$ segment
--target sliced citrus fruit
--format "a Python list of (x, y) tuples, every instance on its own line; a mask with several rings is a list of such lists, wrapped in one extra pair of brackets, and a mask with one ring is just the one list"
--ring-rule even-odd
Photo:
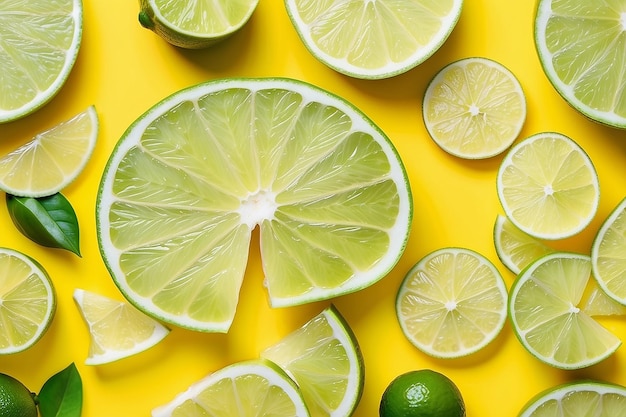
[(555, 252), (544, 256), (532, 263), (520, 273), (510, 289), (509, 312), (514, 331), (523, 346), (534, 356), (546, 364), (562, 369), (578, 369), (598, 363), (612, 354), (621, 344), (620, 339), (611, 333), (596, 321), (581, 310), (580, 304), (591, 276), (591, 262), (589, 256), (563, 252)]
[(90, 158), (96, 143), (99, 125), (95, 107), (91, 106), (68, 120), (58, 124), (48, 130), (38, 134), (32, 140), (0, 158), (0, 189), (9, 194), (22, 197), (43, 197), (55, 194), (71, 183), (82, 171)]
[(396, 301), (396, 312), (402, 330), (409, 341), (422, 351), (434, 357), (445, 358), (462, 357), (478, 351), (494, 340), (501, 330), (506, 320), (507, 310), (507, 291), (504, 281), (499, 272), (491, 262), (480, 254), (472, 250), (460, 248), (441, 248), (427, 255), (415, 264), (407, 274), (400, 286)]
[(186, 391), (181, 393), (170, 402), (152, 410), (152, 417), (204, 417), (209, 416), (232, 417), (251, 417), (262, 416), (285, 417), (308, 417), (309, 413), (297, 386), (285, 372), (277, 365), (268, 360), (261, 359), (238, 362), (218, 370), (190, 386)]
[(626, 91), (624, 87), (622, 65), (616, 64), (626, 59), (623, 34), (625, 27), (626, 4), (621, 1), (591, 0), (541, 0), (537, 2), (534, 26), (534, 36), (536, 49), (545, 74), (556, 90), (572, 107), (591, 119), (615, 127), (626, 128)]
[(32, 258), (20, 252), (6, 248), (0, 248), (0, 354), (9, 354), (23, 351), (31, 347), (45, 334), (53, 319), (56, 308), (56, 294), (51, 279), (43, 267)]
[(546, 132), (533, 135), (523, 140), (509, 150), (501, 163), (497, 176), (497, 192), (506, 216), (521, 230), (536, 238), (555, 240), (573, 236), (581, 231), (591, 222), (597, 211), (600, 193), (598, 177), (592, 161), (580, 146), (567, 136), (552, 132)]
[(348, 324), (335, 307), (331, 305), (302, 326), (262, 352), (261, 356), (274, 362), (283, 368), (297, 383), (312, 417), (336, 417), (352, 415), (360, 400), (364, 384), (364, 364), (357, 340)]
[(422, 112), (426, 128), (433, 141), (445, 151), (457, 157), (469, 159), (479, 159), (490, 158), (503, 152), (510, 147), (520, 133), (526, 118), (526, 101), (521, 85), (513, 73), (501, 64), (492, 60), (480, 57), (472, 57), (459, 60), (447, 65), (436, 74), (427, 87), (423, 101)]
[(432, 56), (445, 42), (455, 27), (462, 10), (462, 0), (452, 0), (438, 1), (429, 0), (371, 1), (367, 0), (335, 1), (286, 0), (285, 4), (289, 17), (303, 43), (318, 60), (336, 71), (355, 78), (374, 79), (388, 78), (408, 71)]
[(607, 295), (605, 291), (599, 286), (596, 279), (591, 279), (589, 282), (587, 293), (588, 292), (581, 310), (591, 316), (619, 316), (626, 315), (626, 306), (619, 303)]
[(247, 261), (252, 230), (259, 225), (263, 267), (272, 307), (282, 307), (326, 299), (362, 289), (383, 278), (397, 262), (406, 245), (412, 217), (412, 200), (405, 169), (392, 143), (369, 119), (346, 101), (308, 84), (288, 79), (227, 79), (208, 82), (177, 92), (145, 113), (125, 132), (111, 156), (102, 178), (97, 204), (97, 227), (102, 256), (113, 278), (125, 296), (139, 308), (171, 324), (198, 330), (227, 332), (234, 316)]
[(51, 100), (58, 92), (64, 84), (75, 63), (80, 47), (82, 32), (83, 6), (81, 0), (14, 0), (0, 2), (0, 73), (2, 77), (0, 84), (0, 123), (12, 121), (32, 113)]
[(140, 353), (154, 346), (169, 334), (169, 329), (126, 302), (120, 301), (89, 291), (77, 288), (74, 292), (73, 297), (88, 328), (90, 336), (90, 344), (87, 358), (85, 362), (88, 365), (98, 365), (113, 362)]

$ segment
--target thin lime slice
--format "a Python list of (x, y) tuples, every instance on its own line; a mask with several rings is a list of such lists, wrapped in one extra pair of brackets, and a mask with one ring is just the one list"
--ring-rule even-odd
[(360, 400), (364, 384), (364, 364), (357, 340), (348, 324), (335, 307), (331, 305), (305, 324), (262, 352), (261, 356), (274, 362), (283, 368), (297, 382), (312, 417), (340, 417), (352, 415)]
[(507, 314), (507, 291), (504, 281), (499, 272), (489, 260), (472, 250), (459, 248), (442, 248), (425, 256), (408, 272), (399, 289), (396, 301), (396, 312), (403, 333), (417, 348), (433, 357), (446, 358), (462, 357), (477, 352), (495, 339), (503, 327)]
[(388, 78), (408, 71), (432, 56), (445, 42), (455, 27), (461, 13), (463, 0), (445, 0), (439, 1), (425, 0), (373, 1), (366, 0), (336, 1), (285, 0), (286, 8), (293, 25), (305, 46), (318, 60), (336, 71), (356, 78), (373, 79)]
[(34, 345), (45, 334), (53, 319), (56, 309), (56, 294), (50, 277), (42, 266), (30, 257), (20, 252), (6, 248), (0, 248), (0, 354), (10, 354), (24, 351)]
[(210, 416), (229, 417), (254, 417), (261, 416), (284, 417), (308, 417), (309, 413), (297, 386), (281, 368), (270, 361), (261, 359), (239, 362), (225, 367), (211, 374), (189, 387), (186, 391), (181, 393), (170, 402), (153, 410), (152, 417), (206, 417)]
[(14, 0), (0, 2), (0, 73), (2, 77), (0, 84), (0, 123), (12, 121), (32, 113), (51, 100), (65, 83), (75, 63), (81, 43), (82, 33), (83, 5), (81, 0)]
[(469, 159), (479, 159), (490, 158), (503, 152), (510, 147), (520, 133), (526, 118), (526, 100), (521, 86), (514, 74), (501, 64), (492, 60), (480, 57), (473, 57), (459, 60), (447, 65), (436, 74), (429, 84), (424, 95), (422, 110), (425, 125), (433, 141), (445, 151), (457, 157)]
[(150, 109), (125, 132), (111, 156), (104, 172), (97, 200), (97, 228), (102, 256), (116, 284), (133, 304), (160, 319), (179, 326), (204, 331), (227, 331), (234, 317), (249, 252), (252, 230), (259, 225), (263, 267), (272, 307), (281, 307), (327, 299), (363, 289), (384, 277), (403, 254), (411, 224), (412, 202), (408, 180), (401, 160), (389, 139), (363, 114), (347, 102), (320, 89), (296, 80), (272, 79), (224, 79), (201, 84), (176, 93)]
[(518, 275), (510, 290), (509, 307), (509, 314), (515, 333), (523, 346), (534, 356), (543, 362), (559, 369), (578, 369), (598, 363), (614, 353), (621, 344), (621, 340), (581, 310), (580, 304), (591, 276), (591, 262), (589, 257), (585, 255), (561, 252), (556, 252), (544, 256), (531, 264)]

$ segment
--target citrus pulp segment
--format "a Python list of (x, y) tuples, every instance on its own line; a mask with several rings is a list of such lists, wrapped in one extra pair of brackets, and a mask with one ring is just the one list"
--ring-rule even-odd
[(153, 409), (151, 417), (204, 417), (209, 416), (232, 417), (249, 417), (264, 416), (287, 417), (308, 417), (309, 413), (297, 386), (280, 367), (268, 360), (259, 359), (240, 362), (235, 363), (218, 370), (193, 384), (185, 391), (176, 396), (171, 402)]
[(0, 2), (0, 72), (3, 76), (0, 85), (0, 123), (12, 121), (32, 113), (51, 100), (63, 86), (73, 67), (79, 51), (82, 35), (83, 5), (81, 0), (14, 0)]
[(567, 136), (552, 132), (545, 132), (530, 136), (511, 148), (502, 161), (497, 174), (497, 191), (500, 202), (508, 219), (521, 230), (535, 238), (554, 240), (570, 237), (580, 232), (591, 222), (597, 211), (600, 193), (598, 176), (590, 158), (580, 146)]
[(454, 358), (468, 355), (478, 351), (494, 340), (501, 330), (506, 320), (507, 312), (507, 291), (504, 281), (499, 272), (488, 259), (473, 250), (458, 248), (442, 248), (425, 256), (408, 272), (399, 289), (396, 301), (396, 312), (402, 331), (411, 343), (424, 352), (434, 357), (445, 358)]
[(50, 277), (41, 265), (25, 254), (8, 248), (0, 248), (0, 355), (21, 352), (33, 346), (44, 334), (50, 326), (56, 310), (56, 294)]
[(626, 60), (626, 41), (624, 34), (626, 27), (626, 1), (590, 0), (539, 0), (537, 4), (534, 25), (534, 36), (537, 53), (545, 74), (556, 90), (570, 105), (584, 115), (595, 121), (618, 128), (626, 128), (626, 94), (622, 64), (615, 64)]
[(261, 357), (271, 360), (287, 372), (299, 386), (308, 409), (312, 417), (343, 417), (352, 415), (360, 400), (364, 384), (364, 363), (357, 340), (348, 324), (335, 307), (331, 305), (302, 326), (262, 352)]
[(364, 114), (342, 99), (313, 86), (293, 79), (219, 79), (179, 91), (149, 110), (127, 129), (113, 152), (104, 171), (97, 201), (97, 228), (102, 256), (116, 284), (130, 301), (144, 311), (175, 325), (205, 331), (227, 331), (234, 316), (247, 261), (252, 230), (259, 226), (263, 268), (271, 306), (282, 307), (326, 299), (362, 289), (383, 278), (397, 262), (406, 245), (412, 217), (412, 199), (405, 169), (392, 143)]
[(590, 316), (617, 316), (626, 315), (626, 305), (621, 304), (619, 303), (609, 296), (606, 293), (599, 285), (595, 279), (589, 281), (588, 295), (585, 298), (585, 300), (581, 310)]
[(520, 273), (511, 287), (509, 301), (509, 315), (516, 335), (524, 347), (534, 356), (546, 364), (562, 369), (578, 369), (598, 363), (612, 354), (621, 344), (620, 339), (611, 333), (583, 311), (579, 307), (591, 276), (591, 262), (589, 256), (563, 252), (555, 252), (544, 256), (531, 264)]
[(520, 83), (511, 71), (498, 62), (480, 57), (473, 57), (459, 60), (447, 65), (436, 74), (427, 87), (423, 101), (422, 112), (425, 125), (429, 134), (436, 144), (445, 151), (457, 157), (469, 159), (480, 159), (489, 158), (499, 154), (511, 146), (520, 133), (526, 118), (526, 100)]
[(456, 25), (461, 13), (463, 0), (445, 0), (441, 1), (425, 0), (374, 1), (364, 0), (327, 0), (323, 1), (299, 0), (285, 0), (286, 8), (291, 21), (304, 45), (318, 60), (336, 71), (355, 78), (372, 79), (379, 79), (392, 77), (410, 70), (432, 56), (445, 42)]

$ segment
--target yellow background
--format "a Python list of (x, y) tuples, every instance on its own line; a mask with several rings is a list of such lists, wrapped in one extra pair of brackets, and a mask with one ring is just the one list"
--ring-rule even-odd
[[(336, 73), (313, 58), (299, 40), (280, 0), (262, 0), (249, 23), (238, 34), (207, 50), (188, 51), (175, 48), (140, 26), (137, 20), (138, 2), (127, 0), (84, 0), (84, 32), (79, 58), (65, 86), (49, 104), (29, 117), (0, 126), (0, 151), (7, 152), (39, 133), (94, 104), (100, 117), (100, 133), (95, 153), (82, 175), (63, 192), (75, 208), (80, 222), (82, 259), (67, 252), (39, 247), (22, 236), (13, 226), (3, 203), (0, 207), (0, 245), (25, 252), (41, 262), (53, 278), (58, 294), (58, 309), (50, 330), (39, 343), (26, 352), (0, 358), (0, 371), (21, 379), (32, 390), (37, 392), (48, 377), (75, 361), (84, 383), (84, 417), (149, 416), (151, 409), (168, 401), (198, 379), (230, 363), (257, 357), (260, 351), (320, 312), (329, 302), (284, 309), (269, 309), (263, 285), (257, 246), (254, 242), (236, 319), (228, 334), (201, 334), (175, 328), (165, 340), (147, 352), (111, 364), (94, 367), (84, 365), (88, 344), (87, 330), (72, 299), (73, 289), (79, 287), (121, 299), (101, 260), (95, 234), (95, 202), (100, 176), (111, 150), (126, 128), (150, 106), (181, 88), (210, 79), (234, 76), (284, 76), (304, 80), (336, 93), (356, 105), (382, 128), (395, 144), (407, 168), (414, 196), (414, 219), (408, 247), (396, 268), (386, 278), (368, 289), (332, 300), (352, 327), (361, 345), (366, 367), (365, 391), (355, 417), (376, 417), (381, 394), (389, 382), (402, 372), (422, 368), (433, 368), (451, 377), (463, 393), (469, 417), (514, 417), (527, 400), (541, 390), (562, 382), (579, 378), (598, 378), (626, 385), (626, 346), (601, 364), (579, 371), (557, 371), (531, 357), (519, 344), (508, 323), (495, 342), (482, 351), (462, 360), (435, 360), (418, 351), (404, 338), (396, 321), (394, 306), (396, 291), (406, 271), (425, 254), (447, 245), (471, 248), (492, 259), (510, 286), (514, 277), (496, 258), (491, 232), (496, 215), (502, 212), (495, 192), (495, 177), (502, 155), (485, 161), (465, 161), (445, 154), (430, 139), (422, 123), (421, 101), (426, 85), (439, 69), (452, 61), (472, 55), (492, 58), (512, 70), (522, 83), (528, 102), (528, 117), (520, 138), (544, 131), (556, 131), (572, 137), (588, 152), (598, 171), (601, 187), (600, 208), (592, 224), (577, 237), (555, 244), (560, 248), (588, 253), (595, 234), (603, 220), (625, 195), (626, 139), (625, 132), (595, 124), (574, 111), (557, 94), (543, 74), (534, 49), (532, 29), (534, 1), (466, 0), (460, 20), (444, 46), (422, 65), (393, 79), (373, 81), (356, 80)], [(603, 323), (623, 338), (626, 328), (623, 319), (604, 319)]]

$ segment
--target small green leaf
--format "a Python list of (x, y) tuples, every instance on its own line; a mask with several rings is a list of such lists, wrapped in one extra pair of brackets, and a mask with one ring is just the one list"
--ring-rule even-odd
[(26, 197), (19, 197), (7, 194), (6, 199), (7, 207), (11, 218), (20, 232), (33, 241), (43, 246), (69, 250), (80, 257), (79, 238), (79, 226), (75, 212), (68, 200), (60, 192), (50, 196), (38, 198)]
[(63, 370), (49, 378), (42, 387), (38, 396), (39, 404), (39, 410), (41, 417), (80, 417), (82, 412), (83, 394), (82, 381), (74, 362)]

